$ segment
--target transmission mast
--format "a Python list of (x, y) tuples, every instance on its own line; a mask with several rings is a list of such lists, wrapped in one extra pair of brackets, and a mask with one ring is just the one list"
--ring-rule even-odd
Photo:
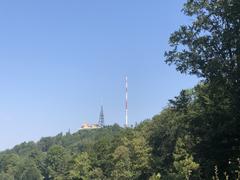
[(125, 99), (125, 127), (128, 127), (128, 78), (126, 75), (125, 84), (126, 91), (125, 94), (126, 92), (125, 96), (126, 94)]
[(99, 126), (102, 127), (104, 126), (104, 115), (103, 106), (101, 106), (101, 109), (99, 119)]

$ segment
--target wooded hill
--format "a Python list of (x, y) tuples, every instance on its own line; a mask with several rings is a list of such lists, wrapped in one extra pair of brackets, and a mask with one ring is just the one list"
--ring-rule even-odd
[[(121, 128), (118, 124), (98, 129), (86, 130), (81, 130), (73, 134), (68, 133), (64, 135), (60, 134), (54, 137), (49, 137), (43, 138), (37, 143), (32, 142), (24, 143), (16, 146), (12, 149), (0, 153), (0, 179), (83, 179), (158, 179), (160, 174), (162, 179), (211, 179), (213, 176), (224, 177), (224, 171), (231, 177), (237, 178), (240, 172), (239, 165), (239, 159), (238, 128), (229, 115), (227, 106), (218, 103), (218, 106), (213, 105), (206, 92), (209, 87), (201, 83), (193, 89), (182, 91), (179, 96), (169, 102), (169, 106), (158, 115), (154, 116), (151, 120), (145, 120), (134, 128)], [(217, 166), (218, 174), (214, 173)]]

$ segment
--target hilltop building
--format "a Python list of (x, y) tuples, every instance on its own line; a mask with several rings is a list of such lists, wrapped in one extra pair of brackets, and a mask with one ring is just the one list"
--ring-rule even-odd
[(100, 115), (99, 116), (99, 120), (98, 124), (94, 124), (84, 123), (81, 127), (81, 129), (93, 129), (100, 128), (104, 127), (104, 115), (103, 106), (101, 106)]
[(97, 124), (92, 124), (84, 123), (81, 127), (81, 129), (96, 129), (101, 127)]

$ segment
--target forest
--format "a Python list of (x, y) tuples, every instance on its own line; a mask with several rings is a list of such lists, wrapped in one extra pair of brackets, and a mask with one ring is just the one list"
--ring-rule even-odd
[(191, 89), (185, 89), (167, 103), (166, 108), (152, 118), (145, 120), (131, 128), (123, 128), (116, 124), (97, 129), (87, 130), (80, 130), (74, 133), (59, 134), (54, 137), (45, 137), (36, 142), (25, 142), (16, 146), (12, 149), (0, 152), (0, 180), (86, 180), (90, 179), (103, 180), (107, 179), (111, 180), (158, 180), (211, 179), (215, 180), (224, 179), (240, 179), (240, 35), (240, 0), (187, 0), (182, 9), (185, 15), (192, 19), (190, 24), (183, 25), (170, 35), (169, 42), (170, 49), (165, 52), (165, 61), (168, 65), (172, 65), (181, 73), (199, 77), (199, 83)]

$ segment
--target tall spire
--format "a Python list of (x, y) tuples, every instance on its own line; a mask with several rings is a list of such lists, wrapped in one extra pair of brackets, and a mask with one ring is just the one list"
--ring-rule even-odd
[(126, 97), (125, 102), (125, 126), (128, 127), (128, 78), (127, 75), (125, 80), (126, 82), (125, 81), (126, 85), (125, 83), (126, 89), (126, 95), (125, 99)]
[(101, 109), (99, 119), (99, 126), (102, 127), (104, 126), (104, 115), (103, 106), (101, 106)]

